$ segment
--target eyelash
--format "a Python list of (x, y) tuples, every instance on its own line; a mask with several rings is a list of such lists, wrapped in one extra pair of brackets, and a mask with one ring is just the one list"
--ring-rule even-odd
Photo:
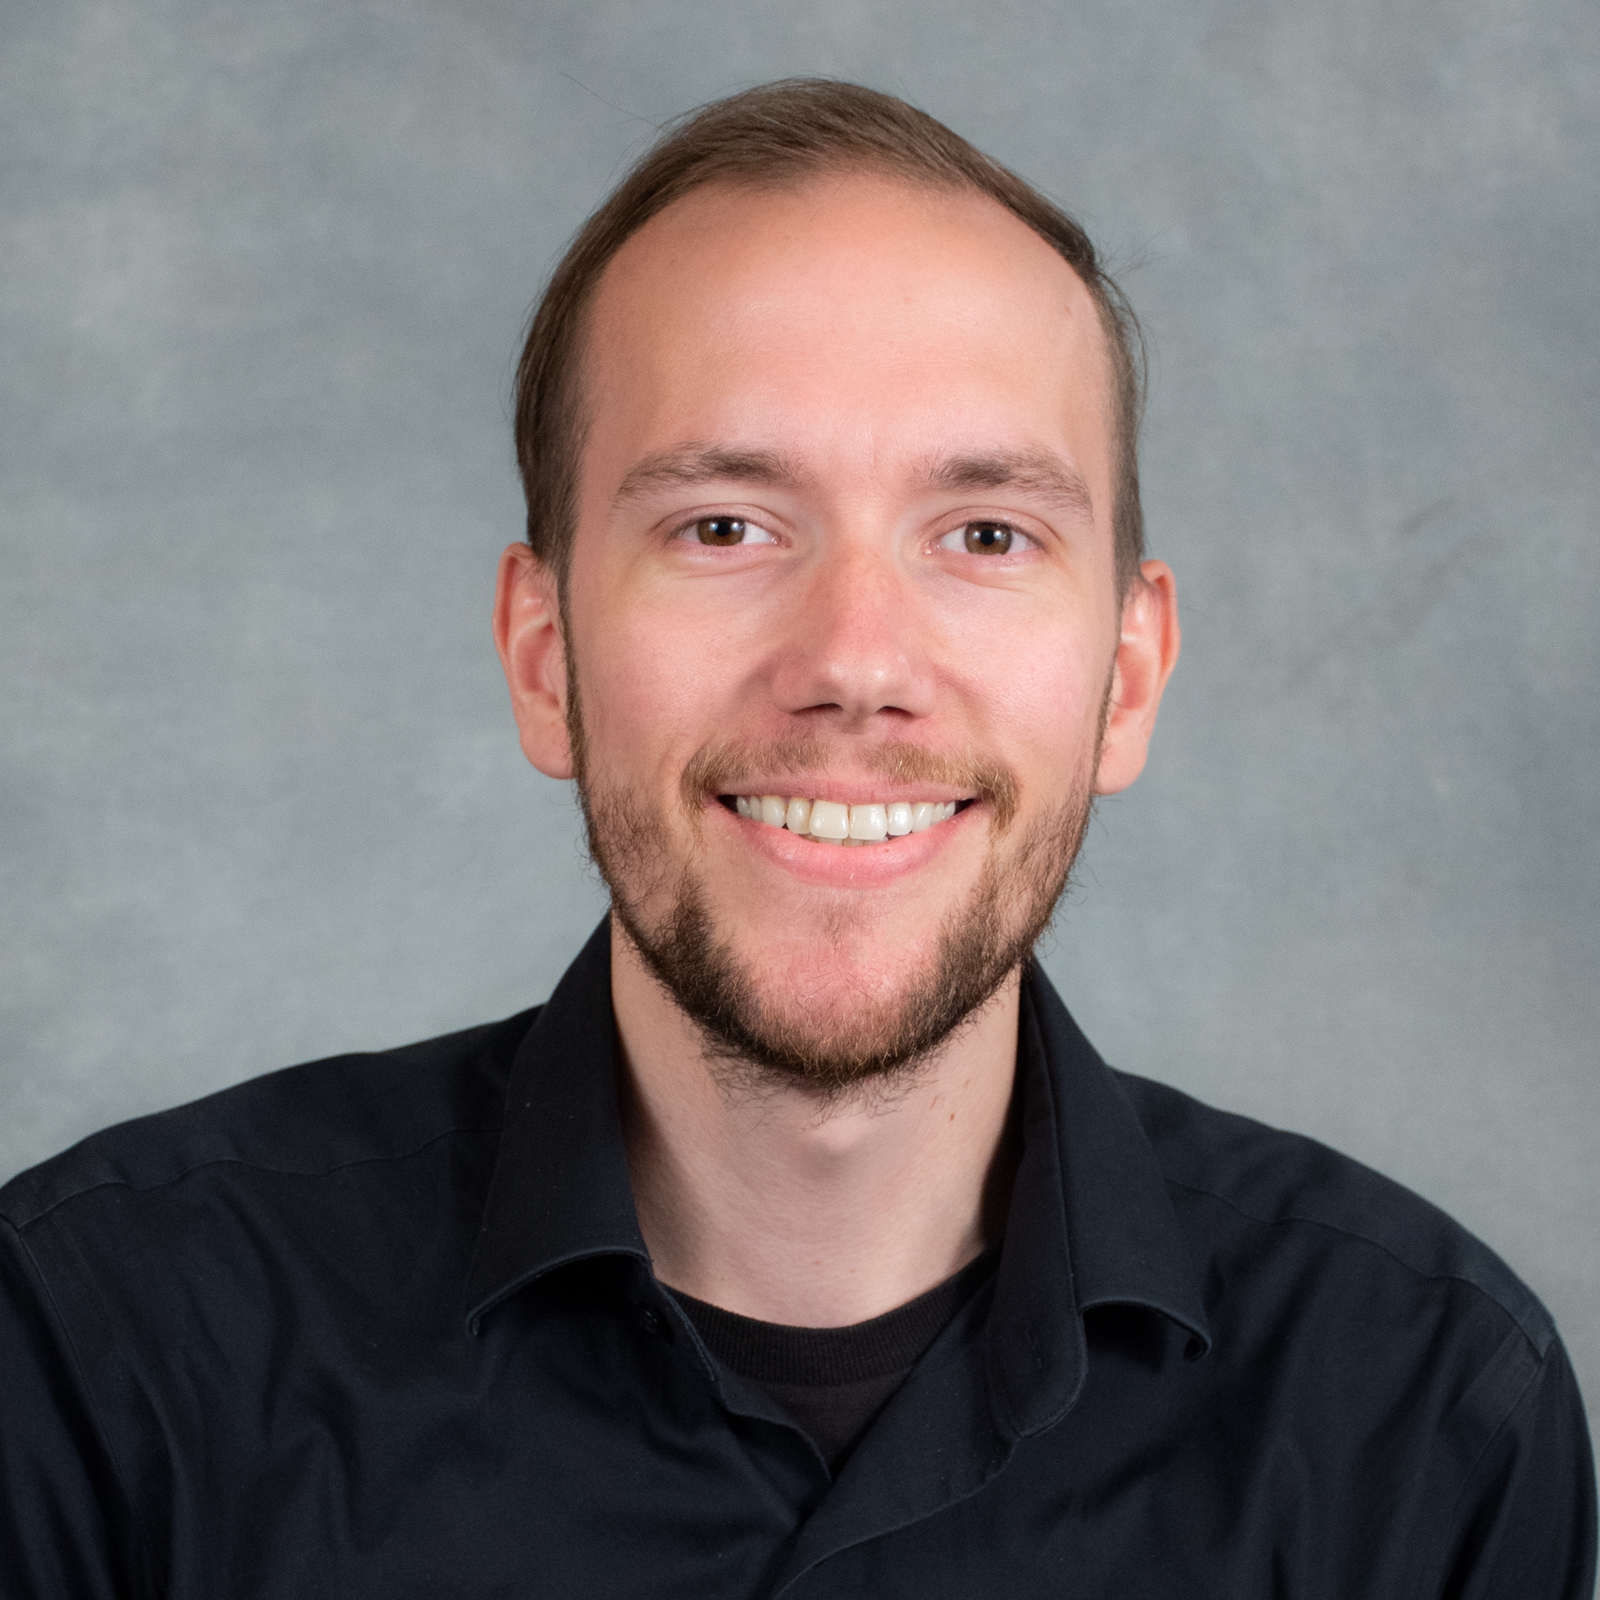
[(766, 535), (766, 539), (752, 540), (741, 539), (737, 544), (720, 545), (699, 540), (699, 547), (707, 549), (736, 549), (752, 545), (777, 544), (779, 541), (770, 528), (749, 518), (737, 515), (712, 513), (693, 518), (679, 526), (673, 533), (673, 538), (688, 543), (698, 542), (692, 537), (702, 525), (710, 523), (727, 523), (738, 524), (745, 529), (754, 529)]
[[(697, 542), (702, 549), (734, 549), (782, 542), (765, 525), (743, 516), (713, 513), (688, 520), (674, 530), (672, 538), (688, 543)], [(974, 529), (998, 529), (1009, 536), (1007, 548), (999, 551), (972, 551), (969, 546), (966, 552), (984, 559), (995, 559), (1038, 548), (1037, 541), (1014, 525), (997, 518), (972, 518), (948, 530), (934, 540), (935, 548), (956, 549), (945, 542), (967, 534)], [(743, 530), (754, 530), (767, 536), (760, 539), (741, 538), (737, 543), (719, 544), (704, 540), (695, 541), (694, 536), (703, 525), (714, 523), (738, 524)], [(1015, 541), (1021, 541), (1022, 550), (1011, 548)]]
[[(1014, 525), (1001, 519), (980, 517), (970, 519), (948, 530), (935, 541), (936, 548), (954, 549), (945, 542), (965, 535), (974, 528), (984, 528), (1004, 530), (1012, 541), (1021, 541), (1022, 550), (1010, 547), (1000, 552), (984, 552), (985, 558), (992, 559), (996, 557), (1020, 554), (1025, 550), (1038, 548), (1038, 541)], [(965, 553), (979, 554), (969, 550)]]

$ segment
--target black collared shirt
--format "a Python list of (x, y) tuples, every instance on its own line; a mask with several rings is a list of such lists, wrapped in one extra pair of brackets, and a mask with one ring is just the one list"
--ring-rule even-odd
[(338, 1596), (831, 1597), (1274, 1597), (1588, 1600), (1596, 1544), (1592, 1463), (1574, 1378), (1545, 1310), (1496, 1257), (1427, 1204), (1319, 1145), (1224, 1114), (1102, 1065), (1036, 968), (1025, 982), (1018, 1055), (1025, 1142), (998, 1268), (942, 1330), (833, 1479), (813, 1445), (772, 1398), (713, 1358), (683, 1308), (653, 1277), (633, 1209), (618, 1121), (604, 926), (541, 1011), (403, 1050), (299, 1067), (100, 1135), (0, 1190), (0, 1592), (7, 1600)]

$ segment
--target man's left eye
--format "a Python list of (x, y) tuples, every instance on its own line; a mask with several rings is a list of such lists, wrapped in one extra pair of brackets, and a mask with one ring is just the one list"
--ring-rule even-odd
[(1028, 537), (1004, 522), (980, 520), (969, 522), (945, 534), (938, 542), (939, 548), (962, 551), (976, 555), (1002, 555), (1019, 551), (1028, 545)]

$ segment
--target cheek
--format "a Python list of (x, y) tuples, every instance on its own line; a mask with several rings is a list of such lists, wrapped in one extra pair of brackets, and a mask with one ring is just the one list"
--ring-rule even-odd
[(728, 723), (743, 682), (739, 653), (718, 642), (718, 629), (705, 619), (684, 616), (679, 609), (634, 601), (605, 606), (579, 604), (575, 595), (572, 616), (584, 726), (590, 761), (597, 771), (630, 775), (633, 782), (649, 782), (654, 775), (674, 784), (690, 756)]
[(1108, 674), (1107, 660), (1083, 637), (1060, 637), (1032, 648), (1012, 650), (998, 667), (1001, 680), (992, 689), (992, 727), (997, 745), (1026, 791), (1033, 786), (1048, 791), (1052, 800), (1066, 787), (1085, 781), (1092, 758)]

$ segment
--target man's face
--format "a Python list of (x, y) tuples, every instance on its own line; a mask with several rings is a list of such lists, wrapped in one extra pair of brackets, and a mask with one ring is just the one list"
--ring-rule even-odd
[[(732, 1051), (833, 1085), (916, 1059), (1012, 971), (1049, 915), (1082, 834), (1111, 692), (1101, 791), (1132, 781), (1144, 749), (1118, 722), (1119, 605), (1111, 534), (1113, 443), (1104, 336), (1085, 286), (1046, 244), (992, 200), (859, 176), (828, 176), (786, 192), (702, 188), (652, 220), (612, 260), (594, 299), (583, 368), (587, 419), (565, 611), (572, 717), (592, 842), (626, 928), (687, 1009)], [(565, 776), (574, 760), (548, 721), (532, 732), (524, 716), (524, 745), (543, 770)], [(739, 796), (808, 802), (785, 810), (788, 826), (740, 813)], [(885, 826), (891, 837), (847, 845), (812, 836)]]

